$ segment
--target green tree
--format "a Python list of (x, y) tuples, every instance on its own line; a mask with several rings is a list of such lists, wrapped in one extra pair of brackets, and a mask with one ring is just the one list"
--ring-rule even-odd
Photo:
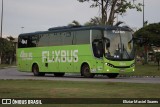
[(160, 52), (156, 52), (155, 54), (157, 63), (158, 63), (158, 69), (159, 71), (160, 61)]
[(87, 2), (91, 1), (93, 3), (89, 6), (92, 8), (94, 8), (99, 7), (101, 11), (101, 24), (106, 25), (113, 25), (115, 18), (116, 18), (115, 15), (118, 14), (122, 15), (127, 12), (128, 9), (136, 9), (137, 11), (141, 11), (141, 7), (142, 5), (141, 3), (135, 4), (137, 3), (133, 2), (137, 0), (79, 0), (77, 1), (84, 3), (82, 2)]
[(13, 42), (8, 40), (4, 38), (0, 38), (0, 64), (5, 63), (6, 63), (6, 62), (10, 64), (12, 61), (15, 51), (15, 47), (13, 46)]
[(142, 45), (144, 46), (145, 45), (149, 45), (160, 46), (160, 21), (159, 23), (155, 23), (147, 25), (144, 27), (140, 29), (134, 33), (134, 36), (138, 38), (142, 38), (143, 40)]
[[(148, 49), (151, 49), (152, 47), (153, 46), (160, 47), (160, 23), (155, 23), (147, 25), (146, 26), (140, 29), (134, 33), (134, 35), (136, 38), (140, 38), (138, 39), (142, 41), (136, 44), (138, 44), (138, 45), (143, 47), (145, 51), (145, 61), (147, 64), (147, 53)], [(157, 56), (160, 54), (156, 55), (154, 55), (158, 58)], [(156, 52), (155, 54), (157, 54)]]

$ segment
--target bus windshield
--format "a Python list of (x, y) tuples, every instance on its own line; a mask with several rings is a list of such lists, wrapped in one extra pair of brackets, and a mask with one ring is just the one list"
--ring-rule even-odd
[(112, 30), (108, 30), (110, 31), (105, 31), (104, 34), (105, 53), (105, 57), (110, 60), (133, 60), (134, 58), (134, 50), (132, 37), (132, 33), (128, 31)]

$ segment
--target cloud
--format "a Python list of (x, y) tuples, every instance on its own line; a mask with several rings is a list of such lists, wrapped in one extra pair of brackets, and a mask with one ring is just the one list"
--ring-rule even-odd
[[(76, 20), (83, 24), (88, 21), (95, 16), (100, 16), (99, 9), (95, 8), (88, 8), (90, 7), (90, 3), (80, 3), (76, 0), (4, 0), (4, 26), (3, 31), (5, 35), (17, 35), (21, 33), (22, 33), (22, 31), (21, 27), (23, 26), (24, 28), (24, 32), (32, 32), (37, 31), (46, 30), (50, 27), (59, 26), (64, 26), (73, 21), (74, 20)], [(145, 20), (149, 20), (149, 23), (154, 22), (159, 22), (160, 20), (160, 14), (157, 13), (157, 10), (159, 10), (160, 4), (160, 0), (144, 0), (145, 2)], [(119, 19), (126, 22), (126, 24), (135, 27), (141, 27), (142, 25), (142, 13), (139, 13), (135, 11), (128, 11), (126, 15), (121, 18), (119, 15)], [(142, 2), (142, 0), (137, 0), (138, 2)]]
[(62, 26), (66, 25), (72, 21), (74, 20), (78, 20), (82, 24), (89, 20), (92, 17), (96, 16), (98, 12), (97, 9), (93, 9), (89, 8), (89, 5), (91, 4), (85, 3), (80, 3), (76, 0), (5, 0), (4, 7), (5, 5), (5, 12), (4, 10), (5, 16), (4, 14), (5, 19), (4, 22), (5, 26), (5, 31), (10, 33), (11, 34), (13, 33), (17, 35), (21, 32), (21, 28), (22, 26), (24, 27), (24, 31), (29, 32), (31, 32), (37, 30), (45, 30), (49, 29), (46, 27), (58, 26)]

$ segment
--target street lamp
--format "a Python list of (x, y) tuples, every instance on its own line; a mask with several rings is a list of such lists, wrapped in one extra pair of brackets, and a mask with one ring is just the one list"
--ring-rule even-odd
[(21, 27), (22, 31), (23, 34), (23, 31), (24, 27)]
[(3, 28), (3, 0), (2, 1), (2, 6), (1, 19), (1, 29), (0, 38), (2, 38)]
[(143, 1), (143, 28), (144, 26), (144, 22), (145, 24), (144, 19), (144, 0)]

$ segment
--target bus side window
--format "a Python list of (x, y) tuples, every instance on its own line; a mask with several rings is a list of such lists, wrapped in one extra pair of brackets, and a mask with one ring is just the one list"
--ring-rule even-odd
[(42, 47), (50, 45), (49, 44), (49, 34), (40, 34), (38, 38), (39, 39), (37, 45), (37, 46)]
[(27, 47), (35, 47), (36, 44), (32, 43), (32, 39), (31, 36), (28, 36), (27, 41)]
[(62, 45), (62, 33), (60, 36), (60, 33), (50, 33), (49, 36), (49, 46), (58, 46)]
[(90, 31), (88, 30), (84, 30), (86, 31), (76, 31), (76, 35), (75, 38), (76, 44), (90, 44)]
[(26, 48), (27, 46), (28, 41), (26, 37), (19, 37), (18, 42), (18, 48)]
[(73, 40), (73, 36), (71, 32), (66, 32), (62, 34), (62, 41), (63, 45), (72, 45)]

